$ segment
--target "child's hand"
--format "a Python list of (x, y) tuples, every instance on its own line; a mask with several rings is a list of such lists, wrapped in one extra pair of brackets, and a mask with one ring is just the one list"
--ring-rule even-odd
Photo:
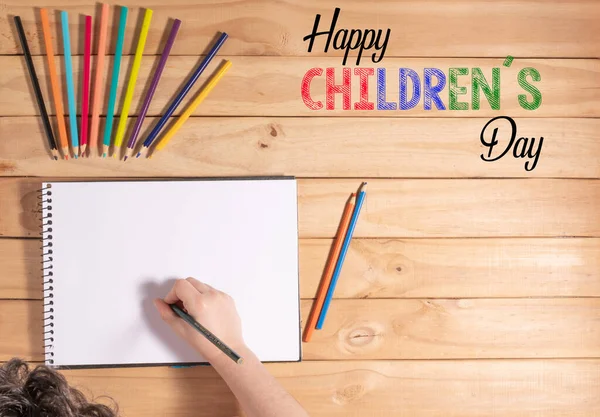
[(241, 322), (233, 300), (230, 296), (209, 286), (193, 278), (178, 279), (163, 301), (157, 298), (154, 302), (163, 320), (169, 324), (177, 334), (185, 340), (210, 362), (224, 354), (201, 334), (191, 326), (174, 313), (168, 305), (181, 301), (186, 311), (199, 323), (205, 327), (235, 351), (239, 351), (245, 346), (242, 335)]

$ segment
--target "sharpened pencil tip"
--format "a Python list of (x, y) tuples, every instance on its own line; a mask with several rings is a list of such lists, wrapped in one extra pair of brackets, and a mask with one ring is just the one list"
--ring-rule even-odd
[(136, 157), (137, 158), (139, 158), (141, 154), (141, 152), (137, 154)]
[(125, 162), (128, 158), (128, 156), (125, 156), (124, 159)]
[(65, 160), (69, 160), (69, 156), (68, 155), (64, 155)]
[(58, 157), (56, 156), (52, 157), (55, 159), (53, 160), (58, 160)]
[(102, 157), (105, 158), (106, 158), (107, 154), (105, 153), (103, 153)]
[(78, 159), (78, 155), (76, 153), (74, 156), (75, 159)]

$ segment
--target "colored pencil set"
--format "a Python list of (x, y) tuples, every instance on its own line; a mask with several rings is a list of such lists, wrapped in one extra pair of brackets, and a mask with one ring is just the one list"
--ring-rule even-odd
[[(164, 127), (229, 36), (223, 32), (205, 57), (169, 105), (166, 111), (143, 141), (138, 141), (143, 123), (165, 67), (181, 23), (178, 19), (174, 21), (157, 65), (151, 77), (150, 85), (144, 96), (140, 112), (135, 121), (130, 136), (126, 138), (127, 124), (153, 13), (151, 9), (145, 9), (142, 24), (138, 34), (136, 49), (126, 86), (120, 114), (116, 114), (120, 73), (128, 11), (128, 7), (120, 7), (115, 51), (108, 89), (107, 113), (103, 133), (100, 128), (100, 118), (104, 95), (103, 80), (106, 63), (107, 38), (109, 26), (109, 6), (102, 3), (97, 40), (97, 53), (94, 63), (95, 71), (92, 78), (92, 16), (85, 16), (83, 68), (83, 73), (80, 81), (82, 94), (81, 103), (76, 103), (76, 82), (73, 70), (73, 55), (71, 49), (68, 12), (60, 12), (65, 66), (64, 70), (67, 96), (68, 132), (60, 82), (47, 9), (40, 10), (52, 98), (57, 119), (57, 135), (54, 134), (20, 17), (15, 15), (14, 19), (36, 100), (42, 119), (44, 131), (54, 160), (60, 159), (59, 148), (63, 158), (92, 155), (94, 149), (105, 158), (112, 151), (112, 157), (121, 157), (122, 148), (125, 144), (124, 161), (136, 153), (136, 158), (146, 154), (151, 147), (156, 151), (163, 149), (224, 75), (231, 65), (226, 59), (209, 78), (172, 126), (163, 132)], [(77, 121), (78, 108), (81, 112), (80, 126)]]
[(366, 187), (367, 183), (363, 182), (357, 192), (352, 194), (346, 203), (338, 229), (324, 272), (321, 282), (317, 291), (316, 298), (314, 302), (307, 322), (305, 328), (303, 338), (304, 342), (309, 342), (315, 329), (320, 330), (323, 326), (343, 266), (361, 210), (366, 194)]

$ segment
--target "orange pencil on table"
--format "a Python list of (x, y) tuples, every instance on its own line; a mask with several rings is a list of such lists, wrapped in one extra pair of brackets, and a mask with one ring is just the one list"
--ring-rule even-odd
[(303, 342), (309, 342), (320, 314), (331, 280), (350, 222), (356, 201), (356, 194), (353, 193), (346, 204), (330, 256), (321, 282), (312, 309), (305, 327), (303, 338)]
[(40, 10), (42, 27), (46, 51), (46, 55), (47, 59), (51, 85), (51, 89), (56, 113), (59, 135), (60, 146), (65, 159), (69, 159), (69, 148), (68, 139), (64, 117), (63, 98), (62, 99), (61, 87), (57, 73), (51, 32), (47, 10), (43, 8)]

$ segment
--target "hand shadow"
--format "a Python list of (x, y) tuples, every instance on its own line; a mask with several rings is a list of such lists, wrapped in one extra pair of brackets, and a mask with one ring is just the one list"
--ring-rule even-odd
[(156, 307), (152, 301), (157, 298), (163, 298), (173, 286), (176, 280), (174, 277), (163, 281), (148, 279), (141, 285), (140, 290), (142, 294), (142, 305), (143, 315), (147, 325), (151, 330), (175, 355), (178, 363), (188, 363), (201, 364), (202, 357), (173, 331), (168, 324), (163, 321)]

